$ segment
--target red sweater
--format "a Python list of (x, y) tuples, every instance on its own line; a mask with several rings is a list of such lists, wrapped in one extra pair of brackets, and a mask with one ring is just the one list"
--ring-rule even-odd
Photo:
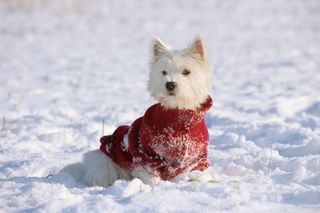
[(212, 105), (212, 99), (208, 96), (206, 102), (202, 104), (200, 108), (196, 110), (189, 110), (167, 109), (160, 104), (156, 104), (152, 106), (145, 112), (144, 116), (139, 118), (130, 126), (119, 126), (112, 135), (103, 136), (100, 140), (101, 144), (100, 149), (102, 151), (121, 167), (130, 173), (137, 167), (141, 167), (151, 174), (159, 177), (164, 180), (170, 179), (184, 172), (188, 172), (194, 170), (204, 171), (210, 164), (207, 158), (208, 131), (204, 121), (205, 114)]

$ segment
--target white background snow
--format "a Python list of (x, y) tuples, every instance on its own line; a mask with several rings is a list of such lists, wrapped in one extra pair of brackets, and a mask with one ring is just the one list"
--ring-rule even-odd
[[(315, 0), (225, 1), (171, 1), (167, 0), (151, 1), (141, 0), (137, 1), (33, 0), (2, 0), (0, 4), (0, 204), (0, 212), (199, 212), (320, 212), (320, 1)], [(108, 188), (96, 187), (86, 187), (66, 176), (58, 175), (59, 171), (66, 165), (80, 160), (83, 153), (98, 148), (103, 119), (105, 122), (105, 134), (111, 133), (118, 125), (129, 124), (141, 115), (153, 102), (148, 93), (146, 87), (150, 54), (149, 44), (152, 36), (156, 35), (176, 48), (184, 48), (198, 32), (205, 41), (209, 63), (214, 76), (212, 95), (215, 104), (206, 118), (210, 134), (209, 157), (213, 167), (213, 182), (163, 182), (153, 187), (143, 184), (140, 180), (118, 181)], [(45, 178), (51, 171), (55, 174), (49, 178)]]

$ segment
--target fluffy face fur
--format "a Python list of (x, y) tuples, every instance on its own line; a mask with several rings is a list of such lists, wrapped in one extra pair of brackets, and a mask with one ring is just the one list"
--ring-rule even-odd
[(211, 88), (211, 74), (208, 67), (202, 40), (196, 37), (190, 46), (181, 50), (173, 50), (168, 46), (163, 44), (158, 38), (154, 38), (152, 45), (152, 59), (150, 65), (150, 73), (148, 85), (148, 89), (152, 96), (164, 106), (167, 108), (190, 109), (196, 109), (206, 100)]

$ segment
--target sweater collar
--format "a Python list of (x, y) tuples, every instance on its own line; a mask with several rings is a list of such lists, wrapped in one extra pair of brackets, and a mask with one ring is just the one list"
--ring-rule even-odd
[(168, 109), (164, 107), (160, 104), (157, 104), (155, 109), (152, 113), (147, 116), (145, 116), (144, 121), (148, 126), (152, 127), (156, 127), (159, 129), (164, 129), (168, 127), (179, 130), (183, 129), (187, 129), (191, 127), (191, 126), (195, 126), (204, 119), (205, 114), (209, 110), (212, 105), (212, 100), (210, 96), (209, 95), (205, 102), (201, 105), (201, 107), (195, 110)]

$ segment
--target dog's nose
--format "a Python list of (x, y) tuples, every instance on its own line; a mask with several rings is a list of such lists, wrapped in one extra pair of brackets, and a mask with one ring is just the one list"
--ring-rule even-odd
[(177, 83), (175, 82), (167, 82), (166, 85), (167, 90), (171, 91), (175, 89), (174, 88), (177, 86)]

